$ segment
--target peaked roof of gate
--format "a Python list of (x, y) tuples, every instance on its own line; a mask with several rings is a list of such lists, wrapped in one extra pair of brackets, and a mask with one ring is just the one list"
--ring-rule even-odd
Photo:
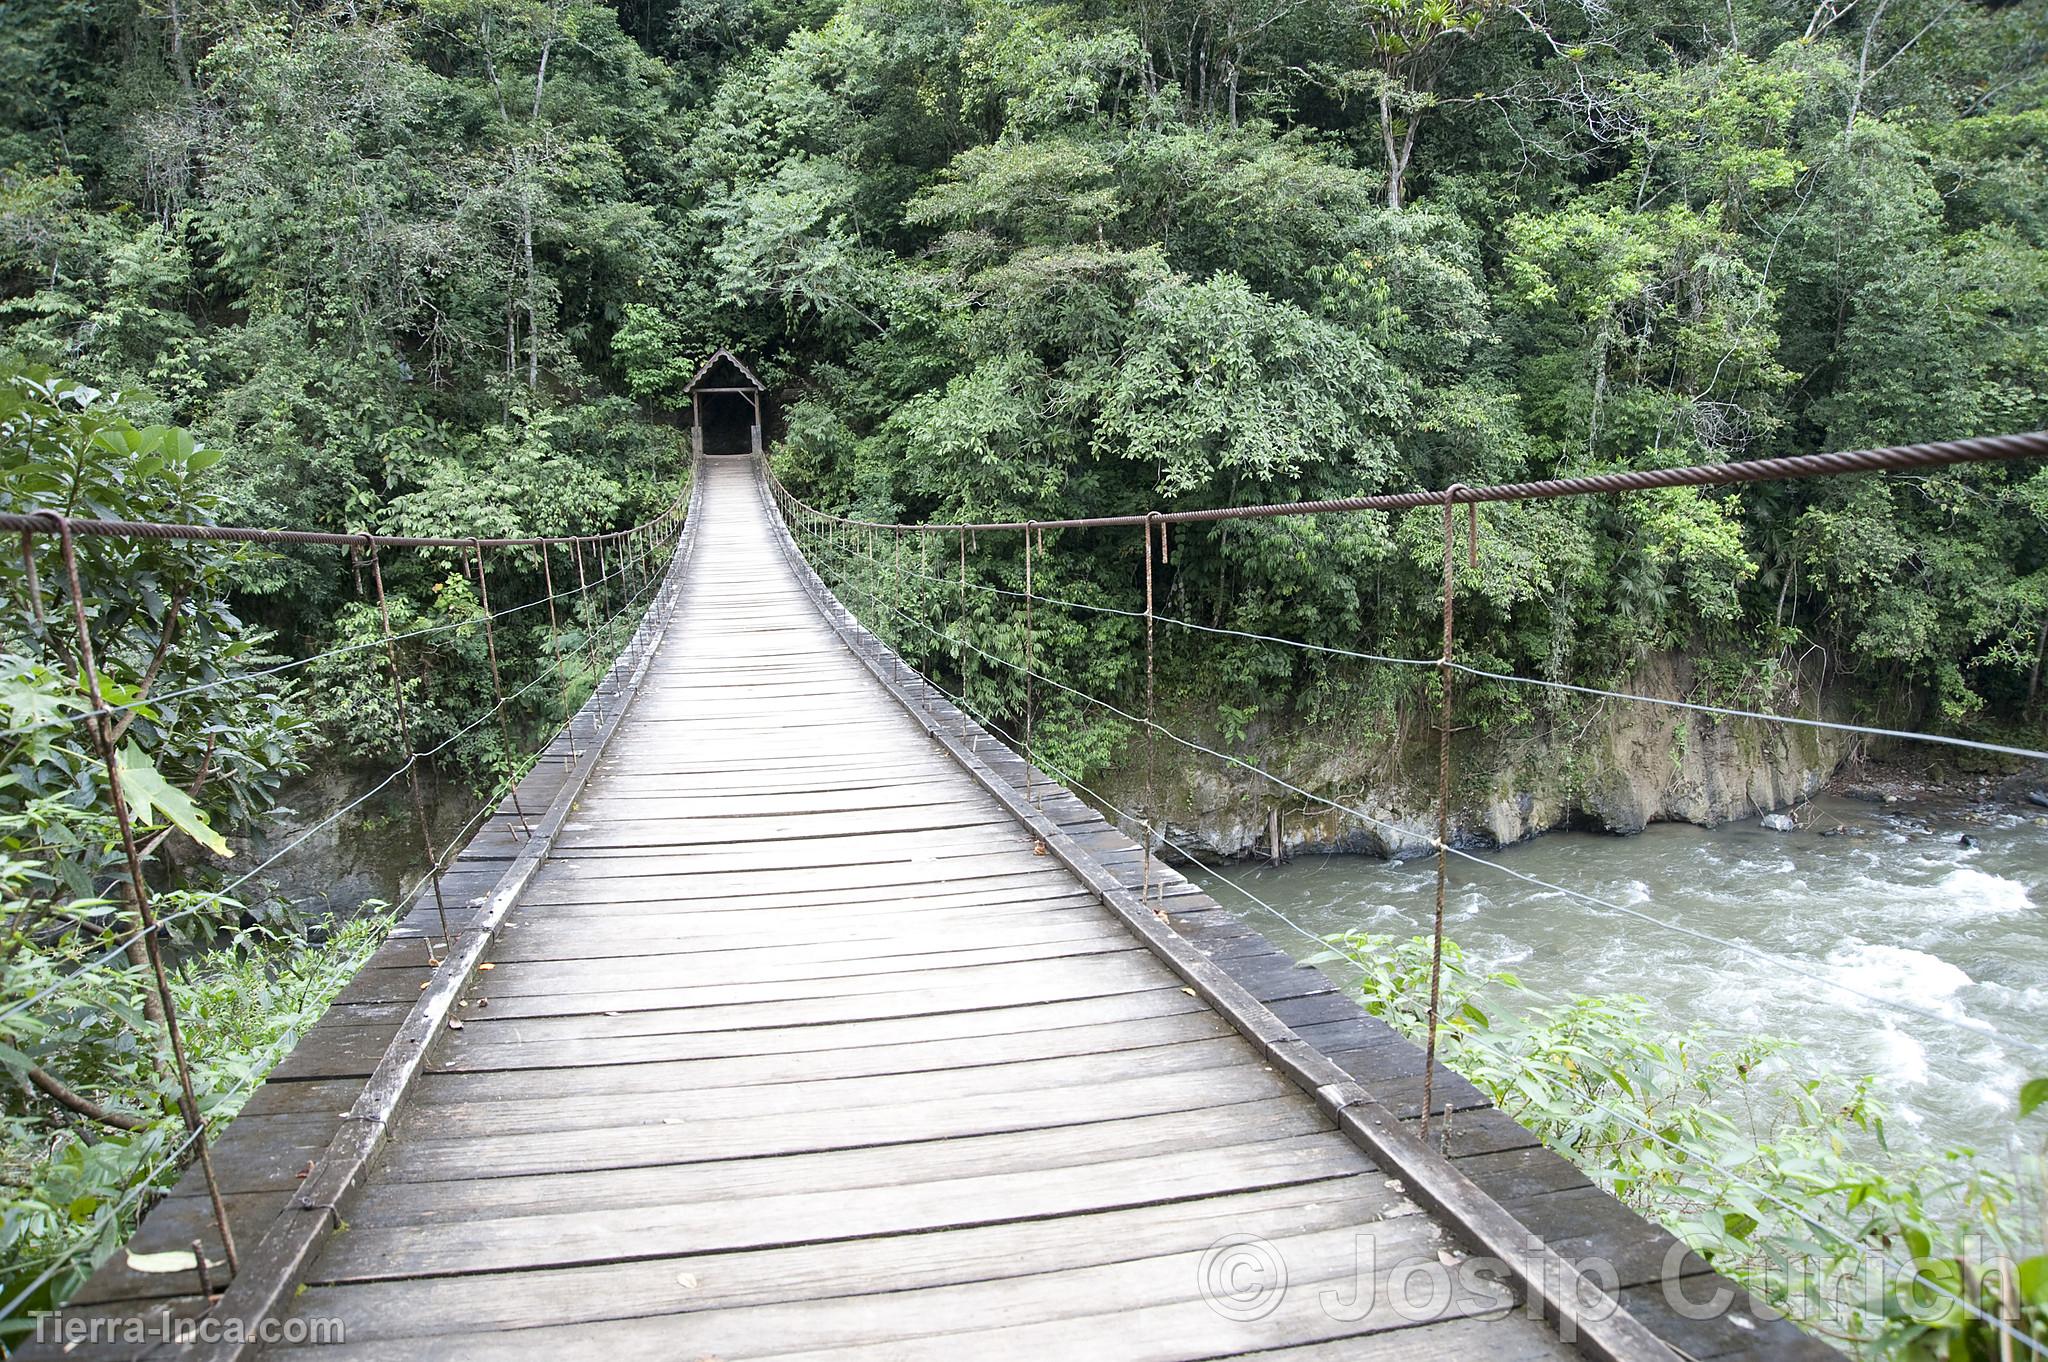
[(728, 349), (721, 347), (708, 358), (686, 387), (686, 391), (695, 390), (707, 377), (721, 360), (727, 361), (757, 390), (765, 391), (765, 385), (751, 369)]

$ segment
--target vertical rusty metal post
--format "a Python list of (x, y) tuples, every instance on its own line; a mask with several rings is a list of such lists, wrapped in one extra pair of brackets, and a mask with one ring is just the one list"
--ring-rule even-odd
[(21, 552), (24, 568), (25, 589), (28, 599), (30, 618), (39, 636), (47, 633), (47, 626), (40, 597), (41, 588), (34, 555), (34, 531), (23, 531), (20, 536)]
[(206, 1138), (206, 1126), (199, 1110), (156, 921), (123, 788), (115, 737), (107, 721), (70, 522), (62, 515), (54, 515), (77, 635), (77, 664), (90, 711), (85, 720), (105, 764), (110, 802), (114, 810), (140, 935), (162, 1014), (162, 1024), (179, 1083), (179, 1108), (197, 1156), (231, 1273), (239, 1270), (238, 1254)]
[(969, 702), (967, 677), (968, 673), (967, 562), (967, 534), (963, 529), (958, 532), (959, 549), (958, 610), (959, 643), (956, 652), (956, 660), (959, 667), (962, 705), (965, 709)]
[(1433, 1112), (1434, 1080), (1440, 1021), (1440, 993), (1446, 899), (1447, 895), (1454, 623), (1455, 555), (1455, 500), (1467, 488), (1455, 483), (1443, 493), (1442, 653), (1440, 658), (1439, 775), (1436, 807), (1435, 886), (1425, 1064), (1420, 1132), (1426, 1138)]
[(1035, 773), (1033, 758), (1035, 707), (1033, 593), (1033, 542), (1036, 532), (1035, 522), (1027, 522), (1025, 537), (1024, 578), (1025, 627), (1024, 648), (1024, 667), (1026, 687), (1026, 706), (1024, 731), (1027, 786), (1027, 799), (1036, 802)]
[(409, 789), (427, 862), (427, 873), (437, 912), (444, 952), (453, 947), (441, 884), (439, 855), (435, 847), (419, 782), (417, 754), (410, 731), (409, 712), (404, 696), (403, 676), (398, 661), (381, 571), (380, 553), (372, 536), (365, 534), (363, 540), (367, 550), (385, 647), (401, 741), (404, 748)]
[[(1159, 516), (1154, 512), (1148, 515), (1144, 528), (1145, 686), (1145, 782), (1146, 816), (1143, 829), (1145, 841), (1141, 887), (1141, 903), (1150, 894), (1153, 878), (1154, 831), (1157, 809), (1155, 782), (1155, 630), (1153, 537)], [(1163, 904), (1163, 877), (1160, 886)]]
[(574, 731), (574, 713), (569, 706), (569, 682), (560, 642), (556, 596), (552, 585), (551, 558), (554, 541), (545, 539), (540, 546), (544, 580), (544, 590), (547, 599), (549, 618), (549, 646), (554, 659), (564, 707), (564, 733), (572, 766), (579, 762)]
[(585, 656), (591, 671), (593, 687), (590, 700), (598, 706), (598, 712), (602, 714), (602, 700), (599, 693), (602, 676), (599, 667), (594, 614), (589, 598), (589, 588), (583, 551), (583, 537), (579, 536), (572, 541), (578, 581), (579, 611), (584, 616), (583, 627)]
[(599, 653), (601, 659), (609, 654), (611, 638), (611, 626), (617, 617), (616, 598), (611, 578), (609, 535), (598, 535), (595, 541), (601, 604), (604, 614), (604, 624)]
[(482, 546), (473, 536), (470, 541), (475, 557), (479, 590), (487, 642), (487, 654), (493, 686), (495, 708), (508, 765), (508, 778), (511, 800), (523, 833), (530, 841), (532, 828), (522, 806), (518, 791), (519, 781), (511, 773), (516, 762), (495, 643), (495, 634), (487, 583), (487, 571)]

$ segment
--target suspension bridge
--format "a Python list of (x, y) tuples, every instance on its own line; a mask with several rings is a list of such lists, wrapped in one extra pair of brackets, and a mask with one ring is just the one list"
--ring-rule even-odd
[[(1172, 870), (999, 736), (874, 636), (813, 570), (801, 538), (825, 518), (774, 487), (761, 457), (699, 457), (688, 514), (646, 545), (645, 616), (594, 694), (411, 906), (384, 946), (171, 1190), (22, 1356), (361, 1358), (995, 1357), (1786, 1358), (1833, 1356), (1597, 1187), (1460, 1079)], [(1401, 495), (1445, 510), (1447, 566), (1455, 506), (1493, 499), (1493, 488)], [(1084, 522), (1143, 526), (1150, 562), (1158, 516)]]

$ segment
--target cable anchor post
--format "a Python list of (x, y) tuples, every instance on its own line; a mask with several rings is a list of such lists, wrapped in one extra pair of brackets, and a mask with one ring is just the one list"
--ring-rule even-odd
[(59, 542), (61, 558), (71, 599), (76, 634), (78, 675), (90, 710), (85, 718), (106, 768), (109, 800), (114, 812), (140, 939), (157, 1000), (164, 1040), (169, 1048), (179, 1086), (179, 1110), (198, 1159), (231, 1274), (239, 1270), (238, 1252), (206, 1138), (206, 1125), (198, 1107), (187, 1054), (162, 949), (161, 935), (146, 881), (131, 814), (124, 792), (116, 738), (106, 713), (70, 520), (51, 512)]
[[(440, 874), (440, 857), (435, 847), (420, 785), (418, 771), (419, 758), (412, 738), (403, 681), (390, 621), (387, 597), (381, 574), (381, 556), (374, 538), (366, 533), (362, 538), (371, 571), (371, 581), (377, 603), (400, 739), (405, 753), (405, 766), (410, 794), (427, 862), (426, 874), (434, 898), (444, 953), (452, 948), (452, 936), (447, 918)], [(439, 964), (430, 947), (429, 964)]]
[[(1444, 924), (1447, 894), (1450, 825), (1452, 701), (1454, 653), (1454, 605), (1456, 562), (1456, 503), (1466, 497), (1469, 518), (1476, 529), (1476, 506), (1470, 499), (1472, 490), (1458, 482), (1443, 491), (1442, 653), (1439, 660), (1440, 702), (1438, 733), (1438, 785), (1436, 803), (1435, 876), (1429, 998), (1420, 1135), (1427, 1137), (1433, 1112), (1434, 1084), (1439, 1035)], [(1476, 562), (1476, 544), (1472, 551)]]
[[(1156, 511), (1148, 513), (1144, 527), (1145, 702), (1146, 706), (1145, 749), (1145, 783), (1146, 815), (1143, 827), (1144, 839), (1143, 875), (1141, 883), (1141, 903), (1150, 895), (1154, 879), (1153, 862), (1157, 805), (1155, 782), (1155, 594), (1153, 552), (1153, 538), (1155, 527), (1160, 531), (1163, 548), (1164, 528)], [(1164, 898), (1163, 876), (1159, 883), (1161, 904)]]
[(474, 536), (469, 541), (475, 557), (478, 586), (486, 633), (487, 654), (493, 687), (495, 709), (506, 757), (510, 798), (525, 838), (531, 841), (532, 829), (519, 797), (518, 780), (511, 775), (516, 763), (495, 643), (495, 635), (488, 592), (486, 565), (480, 541)]

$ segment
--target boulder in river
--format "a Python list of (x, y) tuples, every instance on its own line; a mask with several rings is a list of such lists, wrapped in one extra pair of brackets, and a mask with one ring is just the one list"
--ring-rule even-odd
[(2026, 796), (2028, 802), (2037, 806), (2048, 808), (2048, 789), (2037, 789), (2029, 792)]
[(1772, 813), (1762, 816), (1761, 825), (1764, 829), (1776, 832), (1790, 832), (1797, 831), (1799, 826), (1795, 820), (1787, 814)]

